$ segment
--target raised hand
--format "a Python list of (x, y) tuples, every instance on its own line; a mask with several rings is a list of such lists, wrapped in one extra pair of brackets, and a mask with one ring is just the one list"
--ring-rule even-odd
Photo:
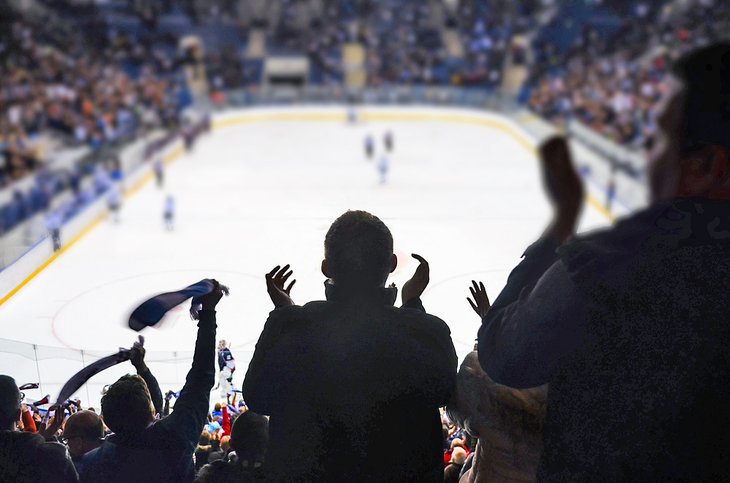
[(554, 210), (553, 220), (546, 234), (552, 237), (560, 244), (574, 234), (577, 220), (583, 205), (584, 191), (582, 183), (574, 167), (567, 142), (563, 137), (557, 136), (551, 138), (541, 145), (539, 149), (541, 167), (545, 188)]
[(277, 266), (265, 275), (266, 279), (267, 291), (275, 307), (277, 308), (285, 306), (295, 305), (290, 296), (291, 290), (296, 281), (295, 279), (285, 288), (286, 282), (293, 273), (288, 264), (283, 267)]
[(137, 370), (139, 372), (144, 372), (146, 365), (144, 360), (146, 352), (144, 345), (144, 338), (140, 334), (138, 341), (134, 342), (134, 343), (131, 349), (130, 357), (130, 361)]
[(64, 419), (64, 408), (63, 404), (58, 406), (54, 406), (48, 409), (50, 410), (55, 410), (54, 416), (50, 418), (45, 427), (38, 431), (44, 438), (49, 439), (55, 436), (56, 434), (62, 426)]
[(467, 300), (475, 312), (482, 318), (487, 315), (491, 307), (490, 301), (483, 283), (472, 280), (472, 285), (469, 289), (474, 300), (473, 301), (467, 296)]
[(224, 293), (219, 282), (213, 279), (211, 279), (214, 285), (214, 289), (209, 293), (201, 297), (200, 299), (202, 310), (214, 310), (217, 304), (222, 298)]
[(412, 257), (418, 261), (419, 265), (414, 274), (403, 286), (401, 293), (403, 304), (415, 298), (419, 298), (425, 290), (430, 280), (430, 268), (428, 262), (422, 257), (416, 254), (412, 254)]

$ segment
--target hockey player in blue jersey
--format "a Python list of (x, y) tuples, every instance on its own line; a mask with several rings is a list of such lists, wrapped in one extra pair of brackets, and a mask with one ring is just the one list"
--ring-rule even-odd
[(174, 228), (175, 203), (174, 196), (168, 195), (165, 200), (163, 217), (164, 219), (165, 228), (170, 231)]

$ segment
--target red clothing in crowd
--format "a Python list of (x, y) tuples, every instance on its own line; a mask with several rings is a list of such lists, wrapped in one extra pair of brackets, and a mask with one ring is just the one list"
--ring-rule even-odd
[(37, 430), (35, 422), (33, 418), (33, 415), (31, 411), (27, 410), (22, 412), (23, 431), (28, 432), (36, 432)]

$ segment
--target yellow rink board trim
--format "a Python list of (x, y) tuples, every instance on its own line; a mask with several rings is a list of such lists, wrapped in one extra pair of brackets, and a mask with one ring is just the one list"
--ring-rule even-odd
[[(12, 297), (21, 289), (61, 255), (94, 228), (103, 220), (107, 217), (107, 213), (105, 212), (95, 218), (85, 227), (70, 240), (54, 253), (28, 276), (0, 300), (0, 305), (3, 304)], [(150, 171), (139, 179), (137, 182), (124, 192), (123, 196), (126, 200), (142, 188), (148, 182), (153, 178), (154, 173)], [(164, 156), (163, 161), (166, 165), (171, 163), (181, 156), (184, 151), (183, 146), (180, 146)]]
[(106, 216), (106, 214), (101, 214), (94, 219), (68, 242), (53, 254), (18, 285), (0, 300), (0, 306), (14, 295), (24, 286), (34, 278), (38, 274), (63, 253), (100, 223)]
[[(489, 119), (477, 115), (461, 114), (374, 112), (362, 112), (358, 113), (358, 121), (376, 121), (423, 122), (442, 122), (480, 126), (501, 131), (510, 137), (532, 155), (537, 155), (537, 149), (532, 141), (508, 123), (498, 119)], [(257, 114), (246, 114), (213, 120), (211, 126), (213, 131), (228, 127), (268, 122), (347, 122), (347, 114), (343, 112), (277, 112)], [(18, 285), (0, 300), (0, 306), (7, 301), (63, 253), (94, 228), (106, 217), (105, 213), (96, 218), (36, 269)], [(125, 191), (123, 197), (127, 199), (136, 193), (153, 178), (154, 174), (151, 170)], [(586, 194), (586, 200), (588, 204), (611, 222), (615, 221), (615, 217), (593, 196)], [(163, 162), (166, 166), (179, 158), (185, 152), (182, 144), (163, 157)]]

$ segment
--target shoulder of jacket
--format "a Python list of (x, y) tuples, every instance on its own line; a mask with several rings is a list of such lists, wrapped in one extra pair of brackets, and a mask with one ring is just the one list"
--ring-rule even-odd
[(446, 322), (437, 316), (430, 314), (414, 308), (403, 307), (405, 308), (393, 307), (397, 314), (395, 319), (396, 323), (407, 329), (430, 333), (436, 335), (440, 335), (450, 336), (450, 329)]

